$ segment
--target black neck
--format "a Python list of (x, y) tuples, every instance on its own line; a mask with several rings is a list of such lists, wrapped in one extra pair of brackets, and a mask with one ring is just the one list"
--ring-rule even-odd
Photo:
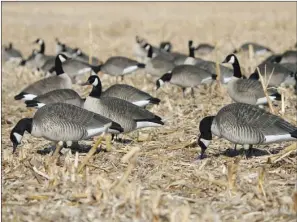
[(161, 80), (165, 82), (169, 82), (170, 81), (172, 77), (172, 73), (168, 73), (164, 74), (161, 78)]
[(146, 55), (150, 58), (152, 58), (153, 52), (152, 46), (150, 46), (148, 51), (148, 55)]
[(189, 57), (195, 58), (195, 48), (190, 46), (189, 47)]
[(40, 51), (39, 52), (43, 54), (45, 53), (45, 45), (43, 41), (42, 44), (40, 46)]
[(8, 46), (8, 49), (12, 49), (12, 43), (10, 42)]
[(56, 55), (55, 66), (56, 75), (60, 75), (64, 73), (62, 66), (62, 63), (59, 58), (59, 54), (57, 57)]
[(97, 86), (93, 86), (91, 93), (88, 95), (95, 98), (100, 98), (102, 90), (102, 87), (100, 79), (98, 77), (98, 84)]
[(17, 124), (13, 130), (15, 132), (19, 133), (21, 136), (26, 131), (29, 133), (31, 133), (32, 129), (32, 120), (34, 119), (30, 118), (24, 118), (20, 120)]
[(233, 64), (232, 63), (234, 74), (233, 76), (238, 78), (242, 78), (242, 75), (239, 63), (236, 57), (235, 56), (235, 60)]

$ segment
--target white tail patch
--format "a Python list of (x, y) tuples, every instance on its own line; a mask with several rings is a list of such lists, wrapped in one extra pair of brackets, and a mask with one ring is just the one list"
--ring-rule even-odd
[[(258, 105), (267, 104), (268, 102), (267, 103), (267, 98), (265, 97), (261, 97), (263, 98), (260, 98), (257, 100), (256, 105)], [(275, 96), (269, 96), (270, 100), (274, 101), (276, 98)]]
[(47, 104), (41, 103), (37, 103), (37, 106), (34, 107), (38, 109), (44, 106), (45, 105)]
[(97, 78), (95, 78), (94, 82), (92, 84), (93, 86), (97, 86), (99, 82)]
[(110, 127), (112, 123), (108, 123), (110, 124), (107, 124), (101, 127), (90, 129), (87, 130), (88, 136), (89, 137), (95, 136), (97, 135), (108, 131), (108, 132), (110, 131), (109, 128)]
[(294, 138), (289, 134), (285, 134), (281, 135), (269, 135), (265, 136), (265, 142), (263, 143), (267, 144), (265, 143), (270, 143), (284, 141), (290, 141), (297, 140), (296, 138)]
[(87, 73), (91, 71), (91, 68), (87, 67), (89, 68), (84, 68), (79, 70), (78, 73), (79, 74), (83, 74)]
[(137, 124), (136, 128), (138, 129), (140, 128), (151, 127), (155, 127), (162, 126), (162, 125), (157, 123), (146, 121), (141, 121), (137, 122)]
[(204, 78), (201, 82), (201, 84), (205, 84), (204, 83), (206, 84), (209, 83), (213, 81), (212, 77), (206, 77), (208, 78)]
[(141, 100), (139, 101), (134, 102), (132, 103), (138, 106), (141, 107), (148, 105), (150, 102), (149, 100)]
[(130, 66), (124, 69), (122, 74), (125, 74), (130, 73), (138, 69), (138, 66), (134, 65), (136, 66)]
[(23, 136), (15, 132), (13, 134), (16, 139), (18, 143), (21, 143), (22, 137)]
[(159, 81), (160, 87), (164, 85), (164, 81), (161, 79), (157, 80)]
[(36, 97), (38, 97), (36, 95), (32, 94), (27, 94), (23, 95), (24, 97), (22, 99), (22, 101), (32, 100)]

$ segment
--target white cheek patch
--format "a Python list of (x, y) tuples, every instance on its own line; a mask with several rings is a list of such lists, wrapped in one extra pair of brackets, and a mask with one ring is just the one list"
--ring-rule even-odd
[(93, 86), (97, 86), (98, 84), (99, 83), (97, 78), (95, 78), (95, 80), (92, 84)]
[(25, 94), (23, 98), (22, 97), (22, 101), (32, 100), (36, 97), (38, 97), (36, 95), (32, 94)]
[(59, 55), (59, 58), (62, 63), (66, 61), (67, 60), (63, 57), (65, 56)]
[(168, 51), (170, 47), (169, 44), (166, 44), (164, 48), (167, 52)]
[(210, 140), (205, 140), (207, 139), (200, 138), (200, 141), (203, 142), (203, 143), (207, 148), (210, 143)]
[(230, 61), (229, 59), (228, 63), (233, 64), (235, 61), (235, 57), (233, 56), (231, 56)]
[(38, 44), (41, 44), (39, 45), (43, 44), (43, 40), (40, 39), (38, 42)]
[(13, 134), (16, 139), (18, 142), (19, 143), (21, 143), (22, 137), (23, 136), (15, 132)]

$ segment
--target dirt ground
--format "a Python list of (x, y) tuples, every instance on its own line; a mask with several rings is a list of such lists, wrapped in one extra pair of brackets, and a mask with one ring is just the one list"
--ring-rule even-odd
[[(52, 145), (48, 141), (25, 134), (17, 154), (13, 156), (9, 133), (19, 119), (32, 116), (32, 110), (28, 110), (22, 102), (12, 99), (23, 87), (42, 77), (30, 70), (9, 64), (2, 64), (2, 221), (157, 221), (296, 221), (297, 204), (296, 161), (296, 150), (286, 151), (285, 147), (294, 144), (290, 142), (261, 146), (252, 158), (246, 159), (242, 148), (235, 157), (230, 157), (229, 151), (234, 145), (223, 139), (214, 139), (207, 150), (208, 159), (194, 161), (201, 149), (195, 145), (200, 121), (204, 116), (216, 114), (219, 109), (231, 101), (224, 88), (220, 89), (215, 85), (211, 91), (202, 87), (195, 91), (196, 96), (193, 100), (189, 95), (183, 99), (181, 90), (174, 86), (168, 84), (156, 92), (153, 79), (141, 71), (126, 77), (124, 82), (140, 88), (163, 100), (159, 105), (149, 109), (167, 120), (164, 127), (143, 130), (125, 135), (132, 142), (124, 144), (114, 141), (111, 152), (100, 152), (93, 157), (81, 173), (76, 173), (76, 169), (86, 155), (85, 153), (72, 153), (68, 150), (59, 158), (57, 166), (50, 163), (50, 154), (42, 155), (37, 152)], [(205, 42), (217, 45), (218, 51), (203, 58), (215, 61), (223, 61), (227, 54), (246, 41), (253, 41), (268, 46), (278, 54), (293, 47), (296, 42), (296, 3), (238, 3), (164, 2), (72, 3), (4, 2), (2, 6), (2, 45), (11, 42), (27, 57), (35, 46), (31, 43), (37, 38), (44, 38), (46, 45), (46, 53), (53, 54), (55, 49), (55, 37), (72, 46), (77, 46), (104, 61), (110, 56), (119, 55), (133, 57), (132, 50), (136, 35), (140, 35), (155, 45), (164, 40), (171, 40), (175, 50), (187, 53), (187, 41), (192, 38), (195, 43)], [(283, 117), (296, 125), (296, 96), (288, 89), (285, 104), (286, 108)], [(238, 57), (245, 73), (249, 73), (249, 68), (254, 69), (265, 57), (250, 58), (241, 53)], [(102, 81), (104, 89), (115, 83), (115, 78), (103, 76)], [(90, 88), (73, 87), (83, 96), (87, 95)], [(280, 102), (275, 111), (280, 115)]]

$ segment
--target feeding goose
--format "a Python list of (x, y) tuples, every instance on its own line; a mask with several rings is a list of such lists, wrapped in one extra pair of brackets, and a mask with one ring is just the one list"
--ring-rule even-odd
[(43, 94), (36, 97), (32, 100), (29, 100), (25, 101), (27, 107), (41, 108), (42, 106), (54, 103), (66, 103), (74, 105), (81, 107), (83, 107), (83, 103), (85, 102), (85, 99), (81, 98), (79, 94), (75, 91), (71, 89), (56, 89)]
[(22, 59), (22, 55), (20, 51), (13, 47), (13, 44), (11, 42), (6, 46), (2, 47), (2, 60), (3, 62), (12, 61), (21, 61)]
[(137, 62), (136, 60), (133, 60), (129, 58), (120, 56), (115, 56), (107, 59), (107, 61), (103, 64), (99, 66), (100, 71), (101, 71), (105, 74), (106, 74), (118, 77), (121, 76), (122, 80), (124, 75), (130, 74), (139, 69), (144, 68), (145, 68), (145, 64)]
[(147, 48), (147, 54), (145, 70), (147, 74), (149, 74), (155, 77), (161, 77), (163, 74), (168, 72), (172, 70), (175, 66), (174, 62), (171, 60), (169, 60), (164, 57), (160, 55), (158, 55), (155, 57), (153, 57), (153, 49), (151, 45), (148, 45)]
[[(235, 102), (251, 104), (252, 105), (260, 105), (267, 104), (267, 99), (264, 92), (261, 82), (253, 79), (242, 79), (242, 75), (239, 63), (237, 57), (233, 54), (229, 54), (222, 63), (228, 63), (232, 64), (234, 73), (233, 78), (228, 82), (227, 86), (227, 90), (229, 95)], [(267, 89), (267, 92), (269, 97), (272, 101), (275, 100), (281, 100), (281, 95), (274, 89)]]
[(102, 97), (113, 97), (125, 100), (138, 106), (143, 107), (147, 106), (149, 104), (159, 104), (160, 100), (160, 99), (152, 97), (151, 95), (147, 93), (132, 86), (124, 84), (116, 84), (111, 86), (103, 92), (102, 93)]
[(205, 151), (209, 145), (213, 135), (226, 139), (235, 144), (240, 144), (251, 151), (253, 145), (267, 144), (284, 141), (297, 141), (297, 127), (291, 124), (278, 116), (272, 114), (256, 106), (242, 103), (233, 103), (224, 107), (218, 112), (216, 116), (208, 116), (202, 119), (199, 126), (200, 134), (197, 141), (198, 144), (201, 148), (201, 153), (200, 158), (203, 158)]
[(165, 82), (169, 82), (170, 83), (181, 87), (183, 91), (183, 95), (185, 96), (185, 89), (189, 87), (190, 89), (191, 87), (191, 94), (193, 98), (194, 96), (194, 92), (193, 88), (198, 86), (202, 84), (207, 84), (212, 82), (216, 77), (216, 75), (214, 75), (196, 66), (190, 65), (179, 65), (181, 66), (176, 66), (172, 71), (165, 74), (159, 79), (156, 82), (157, 89), (161, 87)]
[(72, 82), (70, 77), (63, 71), (62, 64), (64, 62), (68, 59), (67, 58), (66, 56), (62, 54), (58, 54), (56, 57), (55, 61), (56, 71), (56, 76), (53, 76), (39, 80), (31, 84), (24, 89), (17, 95), (15, 96), (15, 100), (31, 100), (35, 98), (36, 96), (47, 93), (48, 92), (57, 89), (72, 88)]
[(251, 45), (255, 54), (257, 55), (261, 55), (269, 52), (272, 53), (274, 52), (269, 48), (264, 46), (257, 43), (248, 42), (243, 44), (242, 44), (238, 50), (236, 48), (233, 52), (233, 53), (237, 53), (241, 51), (246, 52), (250, 51), (249, 50), (249, 45)]
[(12, 130), (10, 134), (10, 139), (13, 144), (13, 152), (15, 152), (18, 145), (20, 144), (25, 131), (26, 131), (35, 137), (42, 137), (48, 140), (56, 142), (61, 146), (64, 142), (68, 143), (76, 142), (96, 136), (104, 132), (115, 133), (119, 133), (123, 131), (123, 128), (118, 124), (100, 115), (70, 104), (62, 103), (53, 103), (55, 104), (46, 105), (37, 110), (33, 118), (24, 118), (20, 120)]
[[(270, 87), (275, 87), (293, 85), (295, 84), (294, 73), (280, 64), (276, 63), (261, 63), (258, 67), (260, 72), (262, 75), (266, 83), (268, 83), (269, 88)], [(249, 79), (259, 80), (259, 73), (257, 67), (254, 72), (250, 75)]]
[[(89, 63), (90, 57), (84, 52), (80, 49), (79, 48), (75, 48), (74, 50), (74, 54), (73, 52), (72, 57), (76, 59), (77, 60), (81, 61), (85, 63)], [(97, 58), (92, 56), (91, 59), (91, 64), (93, 65), (97, 65), (103, 63)]]
[(101, 97), (102, 86), (100, 80), (98, 76), (92, 75), (84, 85), (93, 85), (92, 91), (86, 99), (84, 104), (84, 108), (90, 111), (97, 113), (106, 117), (120, 124), (123, 128), (125, 133), (138, 129), (146, 127), (155, 127), (159, 126), (164, 125), (160, 117), (150, 112), (127, 101), (120, 99), (112, 97)]

